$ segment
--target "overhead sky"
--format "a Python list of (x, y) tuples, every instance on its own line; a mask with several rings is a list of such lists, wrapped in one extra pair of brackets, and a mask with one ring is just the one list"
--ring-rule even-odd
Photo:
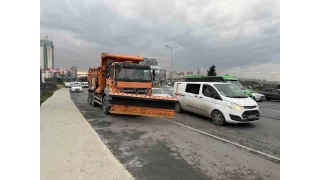
[(40, 13), (40, 38), (46, 36), (53, 41), (55, 48), (55, 66), (66, 68), (77, 65), (79, 71), (86, 71), (90, 67), (99, 65), (101, 52), (131, 55), (137, 55), (148, 58), (158, 59), (160, 67), (170, 71), (170, 50), (165, 45), (176, 47), (173, 51), (173, 70), (186, 72), (191, 71), (195, 72), (198, 67), (208, 69), (213, 63), (219, 76), (226, 73), (240, 77), (253, 78), (261, 78), (269, 80), (280, 80), (280, 9), (279, 0), (152, 0), (41, 0)]

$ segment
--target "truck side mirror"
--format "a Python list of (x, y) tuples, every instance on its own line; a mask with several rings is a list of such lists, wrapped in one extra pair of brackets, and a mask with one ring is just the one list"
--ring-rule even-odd
[(156, 73), (155, 74), (155, 69), (153, 69), (152, 72), (152, 77), (153, 81), (155, 81), (155, 77)]
[(105, 74), (106, 78), (108, 78), (110, 74), (109, 72), (110, 72), (109, 66), (110, 67), (109, 65), (106, 65), (105, 70)]
[(114, 62), (110, 59), (107, 60), (107, 65), (110, 65)]

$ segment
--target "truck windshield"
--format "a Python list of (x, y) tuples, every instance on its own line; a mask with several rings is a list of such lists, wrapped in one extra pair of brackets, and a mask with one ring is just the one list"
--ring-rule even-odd
[(137, 82), (151, 82), (152, 80), (151, 74), (151, 70), (149, 69), (142, 69), (124, 68), (118, 69), (116, 69), (116, 80), (119, 81)]
[(218, 89), (223, 96), (234, 98), (245, 98), (249, 97), (236, 85), (232, 84), (215, 84), (214, 86)]

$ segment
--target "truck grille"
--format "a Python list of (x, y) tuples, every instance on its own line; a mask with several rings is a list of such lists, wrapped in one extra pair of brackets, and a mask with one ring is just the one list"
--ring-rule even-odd
[(150, 91), (146, 88), (120, 88), (120, 90), (119, 88), (120, 92), (124, 93), (135, 94), (148, 94), (148, 91)]

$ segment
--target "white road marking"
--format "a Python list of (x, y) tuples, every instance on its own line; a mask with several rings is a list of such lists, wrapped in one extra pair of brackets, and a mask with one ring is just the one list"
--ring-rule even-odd
[(280, 104), (272, 104), (266, 103), (262, 102), (264, 103), (257, 103), (260, 105), (267, 105), (272, 106), (270, 105), (275, 106), (280, 106)]
[(179, 125), (192, 130), (200, 133), (211, 137), (225, 142), (231, 144), (254, 152), (270, 158), (280, 161), (280, 158), (270, 155), (260, 151), (256, 150), (253, 149), (239, 144), (222, 138), (205, 132), (199, 130), (182, 124), (171, 120), (170, 119), (162, 118), (163, 119)]
[(278, 110), (268, 109), (264, 109), (270, 111), (281, 112)]

